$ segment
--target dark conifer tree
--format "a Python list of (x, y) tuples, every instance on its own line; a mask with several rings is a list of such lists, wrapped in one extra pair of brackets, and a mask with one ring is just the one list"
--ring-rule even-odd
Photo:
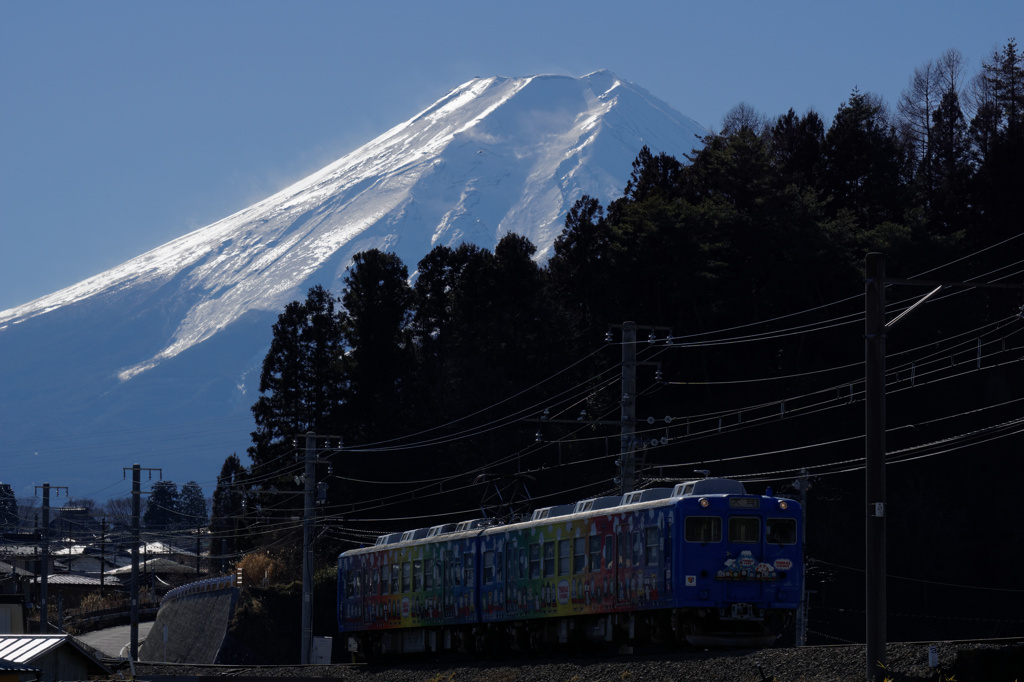
[(1015, 40), (1010, 40), (1003, 50), (984, 63), (982, 76), (983, 90), (986, 94), (971, 124), (971, 134), (978, 166), (973, 185), (979, 216), (969, 236), (976, 245), (996, 242), (1018, 233), (1020, 217), (1024, 212), (1024, 194), (1019, 190), (1024, 184), (1024, 56), (1018, 52)]
[(154, 482), (146, 504), (142, 520), (147, 529), (165, 530), (177, 527), (181, 520), (179, 509), (179, 493), (177, 485), (173, 481), (165, 480)]
[(968, 126), (961, 109), (958, 96), (955, 90), (945, 92), (933, 115), (931, 169), (927, 176), (932, 179), (934, 191), (926, 209), (931, 234), (947, 237), (959, 235), (968, 227), (971, 201), (968, 194), (971, 176)]
[(343, 339), (348, 351), (345, 363), (344, 433), (351, 434), (352, 442), (369, 443), (395, 434), (408, 433), (416, 426), (406, 408), (415, 358), (410, 324), (413, 310), (413, 293), (408, 281), (408, 269), (395, 254), (374, 249), (356, 254), (345, 280), (345, 289), (342, 296)]
[(774, 164), (784, 184), (793, 184), (800, 187), (818, 187), (818, 173), (822, 164), (822, 150), (824, 143), (824, 124), (816, 112), (810, 111), (802, 117), (797, 116), (791, 108), (785, 115), (779, 117), (770, 131), (771, 149), (774, 159)]
[(619, 248), (604, 216), (604, 210), (597, 199), (584, 194), (568, 211), (562, 231), (553, 243), (553, 254), (547, 265), (550, 294), (563, 314), (569, 337), (578, 339), (595, 334), (597, 329), (605, 329), (611, 318), (609, 308), (617, 278), (613, 271), (614, 252)]
[(209, 522), (209, 516), (206, 499), (203, 494), (201, 486), (194, 480), (184, 484), (179, 492), (178, 508), (181, 525), (187, 528), (198, 528), (207, 526)]
[(342, 367), (343, 355), (341, 321), (335, 310), (336, 298), (319, 285), (310, 289), (305, 302), (296, 301), (287, 305), (274, 326), (270, 348), (263, 362), (259, 389), (261, 394), (252, 408), (257, 428), (252, 433), (253, 445), (247, 450), (253, 462), (251, 479), (254, 485), (266, 489), (273, 487), (294, 488), (293, 476), (299, 469), (297, 450), (306, 432), (337, 433), (339, 405), (342, 399), (343, 379)]
[(6, 484), (0, 483), (0, 529), (13, 531), (18, 526), (18, 521), (17, 502), (10, 484)]
[(825, 137), (823, 179), (833, 215), (844, 209), (849, 210), (855, 217), (862, 230), (871, 230), (886, 222), (902, 222), (906, 205), (908, 176), (907, 157), (890, 123), (884, 106), (878, 98), (862, 93), (855, 89), (847, 102), (841, 105)]
[(243, 503), (248, 490), (247, 471), (235, 453), (227, 457), (218, 476), (212, 500), (212, 516), (210, 524), (212, 539), (211, 554), (232, 555), (239, 549), (238, 540), (240, 536), (240, 530), (244, 528)]

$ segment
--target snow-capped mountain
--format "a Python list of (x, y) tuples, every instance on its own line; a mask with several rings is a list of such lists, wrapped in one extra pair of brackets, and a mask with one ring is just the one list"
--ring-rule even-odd
[(337, 291), (354, 253), (375, 247), (396, 252), (411, 270), (434, 245), (468, 241), (489, 249), (508, 231), (527, 236), (545, 259), (571, 205), (585, 193), (606, 201), (620, 195), (642, 145), (680, 157), (699, 145), (706, 130), (639, 87), (602, 70), (578, 79), (558, 76), (475, 79), (456, 88), (426, 110), (301, 181), (252, 206), (75, 285), (0, 314), (0, 480), (13, 483), (18, 495), (30, 494), (32, 484), (77, 485), (72, 496), (88, 496), (133, 463), (165, 468), (165, 478), (212, 483), (226, 455), (246, 449), (260, 363), (270, 340), (270, 327), (283, 307), (318, 282)]

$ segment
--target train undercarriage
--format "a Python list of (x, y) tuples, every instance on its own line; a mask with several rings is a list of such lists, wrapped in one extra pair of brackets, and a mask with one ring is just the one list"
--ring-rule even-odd
[(734, 604), (728, 609), (672, 609), (557, 618), (543, 618), (470, 625), (403, 629), (354, 633), (348, 636), (348, 649), (354, 656), (367, 659), (407, 654), (425, 654), (450, 652), (487, 654), (594, 650), (624, 654), (632, 653), (638, 648), (674, 649), (720, 647), (761, 648), (772, 646), (791, 627), (793, 614), (783, 610), (760, 610), (750, 604)]

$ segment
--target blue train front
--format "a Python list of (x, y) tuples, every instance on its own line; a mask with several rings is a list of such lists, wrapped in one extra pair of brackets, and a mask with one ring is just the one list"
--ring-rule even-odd
[(748, 495), (739, 481), (711, 478), (676, 485), (537, 510), (529, 521), (496, 526), (474, 521), (384, 536), (372, 547), (344, 552), (339, 558), (338, 629), (349, 637), (349, 649), (367, 654), (448, 650), (533, 649), (543, 645), (602, 643), (625, 650), (638, 643), (764, 646), (772, 644), (790, 625), (802, 595), (802, 516), (797, 502), (773, 496)]

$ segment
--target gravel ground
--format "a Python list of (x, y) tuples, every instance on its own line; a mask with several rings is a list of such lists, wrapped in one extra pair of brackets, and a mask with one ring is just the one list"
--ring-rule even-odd
[[(725, 681), (734, 682), (772, 680), (776, 682), (866, 680), (865, 650), (863, 645), (789, 648), (648, 656), (625, 656), (601, 658), (568, 657), (563, 659), (512, 659), (468, 662), (456, 659), (440, 662), (399, 663), (388, 665), (275, 666), (271, 667), (201, 666), (138, 664), (135, 669), (137, 680), (153, 680), (173, 676), (231, 676), (236, 678), (281, 677), (296, 679), (333, 678), (348, 682), (585, 682)], [(1021, 645), (956, 643), (937, 644), (939, 669), (929, 668), (928, 644), (900, 643), (888, 645), (885, 678), (894, 681), (942, 680), (966, 682), (976, 679), (993, 682), (1014, 677), (980, 677), (957, 661), (986, 649), (1013, 650), (1014, 655), (1021, 654)], [(1018, 676), (1024, 682), (1024, 669)]]

